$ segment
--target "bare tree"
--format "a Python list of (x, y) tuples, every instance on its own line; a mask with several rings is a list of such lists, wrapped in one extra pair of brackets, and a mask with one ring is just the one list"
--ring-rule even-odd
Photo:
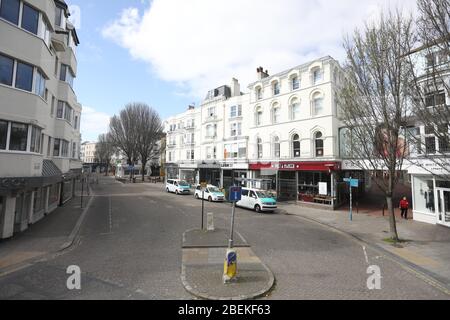
[(385, 196), (390, 216), (390, 234), (392, 239), (398, 241), (398, 236), (393, 201), (394, 189), (402, 169), (404, 159), (407, 155), (407, 150), (402, 132), (409, 112), (409, 104), (407, 100), (408, 80), (411, 76), (410, 65), (399, 57), (409, 52), (413, 44), (413, 19), (405, 17), (400, 11), (381, 14), (377, 22), (367, 23), (362, 30), (356, 29), (352, 37), (347, 37), (344, 42), (347, 58), (346, 64), (347, 76), (337, 95), (338, 103), (341, 109), (341, 120), (347, 129), (346, 135), (349, 145), (351, 161), (354, 165), (362, 170), (375, 173), (382, 172), (382, 177), (374, 180)]
[[(415, 125), (423, 125), (425, 129), (421, 134), (416, 128), (408, 137), (410, 144), (415, 145), (415, 149), (418, 156), (410, 159), (412, 163), (426, 170), (424, 159), (430, 160), (435, 166), (439, 168), (441, 177), (450, 179), (450, 108), (446, 101), (450, 94), (450, 0), (418, 0), (419, 17), (417, 21), (417, 34), (418, 46), (405, 57), (414, 72), (411, 87), (412, 116)], [(436, 172), (429, 172), (437, 175)]]
[[(139, 122), (139, 114), (136, 112), (133, 104), (129, 104), (120, 112), (119, 116), (116, 115), (110, 119), (110, 132), (111, 140), (114, 146), (127, 157), (127, 162), (129, 166), (134, 166), (138, 159), (139, 131), (137, 130)], [(131, 181), (134, 175), (134, 169), (130, 176)]]
[(142, 165), (142, 180), (144, 183), (145, 177), (145, 170), (147, 163), (159, 153), (159, 148), (157, 144), (163, 136), (163, 129), (161, 119), (156, 111), (145, 104), (140, 103), (133, 104), (134, 111), (138, 114), (138, 123), (136, 127), (138, 139), (137, 151), (140, 156), (140, 158)]
[(108, 132), (108, 134), (103, 134), (99, 135), (98, 140), (96, 147), (95, 156), (98, 160), (101, 164), (102, 163), (106, 164), (106, 171), (105, 175), (107, 176), (112, 157), (116, 151), (114, 147), (112, 141), (111, 136)]

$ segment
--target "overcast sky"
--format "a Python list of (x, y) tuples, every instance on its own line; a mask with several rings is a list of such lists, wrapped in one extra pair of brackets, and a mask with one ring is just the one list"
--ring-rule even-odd
[(106, 130), (109, 117), (118, 112), (129, 101), (144, 101), (161, 113), (162, 119), (183, 111), (194, 101), (198, 106), (209, 90), (230, 82), (233, 77), (239, 79), (243, 92), (249, 83), (255, 81), (257, 67), (262, 66), (272, 74), (329, 54), (343, 63), (344, 59), (342, 40), (344, 35), (376, 16), (382, 9), (399, 7), (408, 12), (415, 12), (415, 0), (202, 0), (111, 0), (107, 2), (87, 0), (75, 0), (71, 2), (81, 8), (79, 66), (76, 90), (80, 101), (84, 106), (82, 125), (83, 140), (95, 140), (97, 135)]

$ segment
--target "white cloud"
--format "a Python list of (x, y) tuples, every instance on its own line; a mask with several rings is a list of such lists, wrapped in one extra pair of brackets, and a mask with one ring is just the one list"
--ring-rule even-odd
[(136, 8), (125, 9), (119, 18), (108, 25), (102, 30), (103, 36), (128, 49), (133, 58), (149, 62), (155, 73), (163, 80), (177, 83), (188, 92), (202, 98), (208, 90), (229, 82), (232, 77), (237, 77), (244, 86), (255, 80), (256, 68), (261, 65), (272, 73), (276, 73), (288, 68), (325, 55), (330, 55), (340, 60), (343, 58), (342, 41), (344, 33), (350, 32), (366, 19), (370, 19), (383, 8), (390, 6), (399, 6), (409, 10), (415, 7), (415, 0), (278, 0), (274, 1), (248, 0), (154, 0), (143, 14)]
[(110, 116), (105, 113), (97, 111), (92, 108), (83, 106), (83, 109), (81, 119), (81, 129), (82, 137), (83, 141), (96, 141), (99, 134), (107, 133), (109, 125)]

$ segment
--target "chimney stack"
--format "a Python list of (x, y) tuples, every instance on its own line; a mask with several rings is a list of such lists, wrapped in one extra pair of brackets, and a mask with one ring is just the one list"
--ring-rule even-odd
[(258, 69), (257, 67), (257, 79), (260, 80), (264, 79), (265, 78), (269, 77), (268, 71), (266, 69), (265, 73), (263, 67), (259, 67)]
[(239, 82), (236, 78), (232, 78), (231, 91), (231, 95), (232, 97), (236, 96), (240, 96), (241, 92), (240, 90), (240, 86)]

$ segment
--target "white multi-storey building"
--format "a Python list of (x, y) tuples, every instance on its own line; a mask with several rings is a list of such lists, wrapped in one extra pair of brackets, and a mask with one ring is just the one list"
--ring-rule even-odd
[(79, 158), (80, 139), (80, 118), (82, 109), (73, 90), (73, 82), (77, 72), (76, 48), (79, 42), (75, 28), (68, 21), (69, 14), (67, 4), (59, 0), (0, 0), (0, 239), (11, 237), (14, 232), (22, 231), (37, 221), (73, 196), (74, 181), (81, 171), (81, 162)]
[(200, 108), (189, 110), (201, 123), (196, 122), (196, 138), (194, 152), (189, 159), (173, 157), (183, 152), (184, 144), (177, 145), (176, 137), (177, 125), (186, 117), (186, 113), (167, 119), (166, 125), (168, 148), (167, 147), (168, 177), (186, 179), (192, 183), (207, 182), (219, 185), (225, 189), (234, 184), (239, 184), (272, 190), (281, 199), (314, 202), (314, 198), (330, 205), (337, 205), (339, 198), (337, 190), (340, 168), (338, 140), (338, 107), (335, 100), (336, 89), (343, 76), (343, 72), (337, 61), (330, 57), (325, 57), (271, 76), (261, 68), (257, 68), (257, 81), (248, 86), (249, 93), (241, 93), (239, 82), (233, 78), (230, 86), (223, 86), (209, 92)]
[(95, 142), (83, 142), (81, 145), (80, 151), (81, 155), (81, 159), (82, 163), (87, 164), (92, 164), (97, 161), (96, 160), (96, 149), (97, 143)]

